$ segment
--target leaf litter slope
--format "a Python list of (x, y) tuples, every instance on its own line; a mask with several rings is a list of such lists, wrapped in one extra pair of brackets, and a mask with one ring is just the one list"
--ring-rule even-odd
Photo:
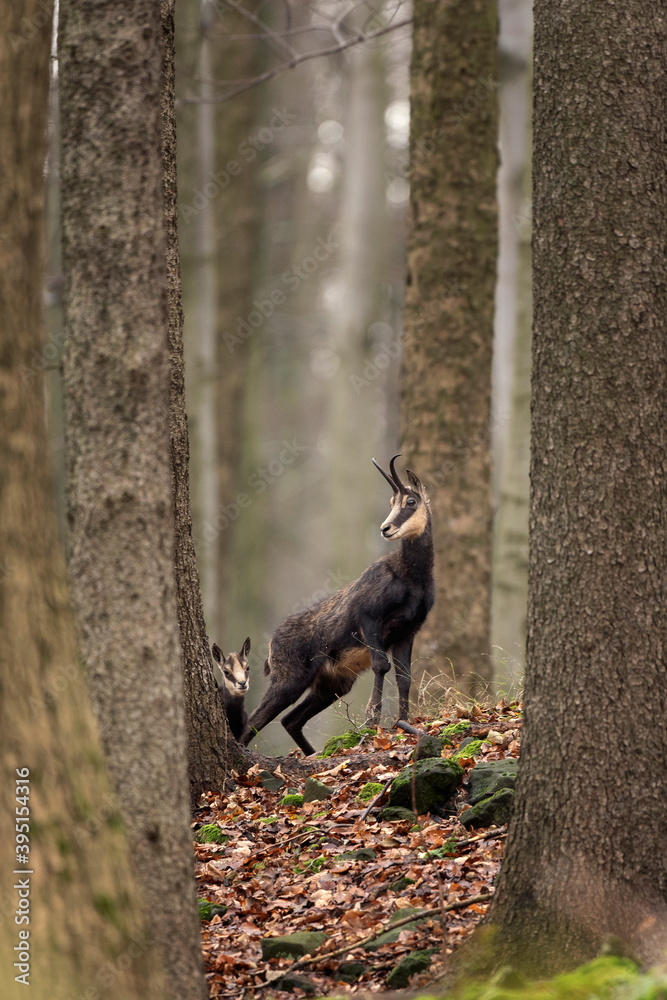
[[(445, 958), (471, 932), (487, 910), (488, 903), (465, 901), (492, 893), (502, 857), (505, 828), (467, 831), (457, 819), (465, 807), (467, 776), (475, 762), (519, 756), (520, 706), (501, 703), (493, 710), (457, 709), (457, 716), (470, 719), (470, 730), (455, 735), (443, 755), (451, 755), (466, 736), (495, 738), (496, 743), (484, 743), (475, 760), (462, 757), (466, 778), (446, 817), (419, 816), (419, 822), (383, 822), (377, 818), (382, 802), (367, 816), (369, 801), (359, 795), (368, 782), (384, 784), (407, 764), (417, 737), (380, 729), (373, 741), (374, 754), (361, 756), (357, 747), (322, 762), (316, 777), (335, 790), (331, 798), (297, 806), (280, 805), (287, 789), (296, 787), (292, 774), (281, 791), (267, 791), (256, 772), (237, 777), (238, 787), (230, 795), (205, 795), (196, 826), (214, 822), (228, 841), (223, 844), (194, 844), (198, 896), (227, 909), (202, 925), (203, 952), (211, 997), (304, 995), (310, 987), (316, 995), (387, 989), (386, 977), (402, 958), (414, 951), (433, 950), (429, 970), (412, 978), (409, 984), (422, 987), (442, 973)], [(324, 932), (327, 941), (308, 959), (262, 958), (261, 939), (305, 931)], [(415, 927), (400, 927), (396, 940), (370, 952), (359, 944), (386, 930), (389, 919), (398, 920), (409, 908), (433, 911)], [(435, 736), (456, 719), (417, 720), (423, 731)], [(359, 962), (365, 970), (352, 984), (343, 977), (348, 963)], [(279, 977), (295, 967), (301, 977), (288, 993)], [(365, 848), (363, 857), (349, 856)], [(452, 903), (460, 903), (461, 909), (448, 909)]]

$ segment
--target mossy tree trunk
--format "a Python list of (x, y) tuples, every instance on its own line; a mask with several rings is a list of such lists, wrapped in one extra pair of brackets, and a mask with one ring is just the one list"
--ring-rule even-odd
[(42, 287), (44, 268), (44, 177), (52, 11), (40, 0), (8, 0), (0, 6), (0, 78), (4, 98), (0, 104), (0, 299), (3, 304), (3, 335), (0, 342), (0, 597), (0, 736), (4, 768), (0, 791), (0, 961), (3, 997), (9, 1000), (30, 995), (37, 1000), (83, 995), (132, 1000), (156, 1000), (165, 996), (165, 979), (146, 925), (132, 873), (126, 836), (103, 764), (100, 741), (89, 702), (68, 599), (64, 557), (58, 540), (45, 421), (44, 366), (45, 359)]
[(664, 268), (667, 251), (667, 90), (664, 7), (640, 0), (583, 11), (579, 3), (535, 0), (534, 188), (532, 434), (528, 636), (522, 757), (507, 852), (491, 914), (503, 960), (541, 973), (572, 966), (595, 955), (606, 936), (619, 937), (646, 963), (663, 957), (667, 941), (667, 846), (665, 816), (667, 777), (667, 620), (665, 616), (667, 569), (667, 291)]
[(433, 513), (436, 566), (436, 603), (415, 644), (414, 678), (437, 677), (429, 687), (434, 696), (451, 682), (450, 661), (458, 688), (477, 693), (491, 677), (489, 628), (491, 540), (490, 451), (489, 435), (493, 328), (492, 324), (497, 252), (496, 182), (497, 156), (497, 53), (495, 4), (477, 0), (467, 3), (444, 0), (415, 0), (411, 87), (412, 112), (410, 150), (411, 215), (408, 227), (408, 284), (406, 289), (404, 351), (401, 381), (401, 448), (406, 464), (417, 472), (429, 489)]
[(158, 0), (119, 3), (62, 2), (59, 58), (63, 124), (62, 191), (66, 343), (64, 370), (68, 485), (69, 565), (81, 645), (110, 772), (116, 787), (152, 931), (162, 950), (171, 994), (180, 999), (205, 997), (191, 854), (183, 692), (174, 565), (174, 532), (169, 431), (169, 365), (165, 203), (161, 149), (163, 50), (161, 12)]

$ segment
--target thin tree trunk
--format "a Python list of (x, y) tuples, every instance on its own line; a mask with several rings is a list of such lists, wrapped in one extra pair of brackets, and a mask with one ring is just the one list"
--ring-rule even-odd
[(146, 908), (168, 972), (170, 993), (180, 999), (205, 996), (192, 867), (180, 650), (174, 573), (172, 499), (168, 420), (169, 374), (165, 203), (161, 153), (162, 29), (158, 0), (129, 3), (61, 3), (60, 69), (63, 131), (62, 198), (67, 343), (65, 361), (70, 568), (81, 643), (110, 770), (118, 792)]
[(447, 0), (415, 0), (411, 82), (411, 221), (408, 228), (408, 282), (406, 291), (404, 353), (401, 381), (401, 449), (406, 463), (424, 480), (432, 502), (436, 564), (436, 602), (415, 643), (414, 675), (437, 678), (429, 687), (435, 697), (451, 681), (452, 669), (458, 687), (472, 694), (483, 690), (491, 675), (489, 623), (491, 534), (490, 459), (489, 440), (493, 311), (497, 249), (496, 192), (497, 142), (496, 4), (476, 0), (466, 3)]
[(667, 838), (665, 820), (667, 757), (667, 621), (665, 614), (667, 567), (666, 499), (667, 487), (667, 291), (664, 270), (667, 248), (667, 172), (665, 166), (667, 107), (664, 5), (638, 0), (585, 12), (577, 2), (535, 2), (533, 433), (532, 437), (528, 638), (522, 759), (506, 856), (491, 914), (503, 960), (540, 973), (572, 966), (595, 955), (606, 936), (617, 936), (646, 963), (662, 958), (667, 944)]
[(493, 546), (491, 627), (494, 690), (497, 695), (515, 697), (522, 682), (525, 664), (528, 557), (528, 521), (530, 441), (530, 377), (532, 306), (531, 294), (531, 137), (530, 124), (532, 10), (530, 0), (507, 0), (501, 6), (501, 49), (500, 134), (501, 164), (498, 180), (501, 229), (494, 338), (493, 439), (495, 512)]
[(0, 966), (3, 972), (2, 995), (9, 1000), (28, 995), (38, 1000), (56, 997), (94, 995), (121, 1000), (157, 1000), (164, 996), (164, 976), (149, 937), (132, 875), (126, 837), (102, 762), (100, 743), (87, 695), (84, 668), (79, 660), (55, 515), (45, 415), (43, 368), (49, 354), (43, 340), (42, 285), (44, 266), (43, 196), (51, 29), (51, 10), (39, 0), (8, 1), (0, 5), (0, 78), (4, 98), (0, 104), (0, 218), (0, 300), (3, 305), (3, 335), (0, 341), (0, 606), (0, 732), (4, 769), (0, 792)]
[(232, 738), (213, 676), (209, 644), (203, 610), (200, 582), (192, 532), (188, 461), (189, 453), (184, 371), (183, 326), (178, 238), (178, 222), (176, 159), (176, 125), (174, 99), (174, 0), (161, 0), (164, 37), (164, 65), (162, 99), (162, 147), (165, 199), (170, 372), (169, 420), (175, 542), (174, 556), (179, 629), (185, 689), (185, 717), (191, 803), (195, 805), (203, 790), (220, 790), (229, 784), (229, 765), (245, 766), (250, 757)]

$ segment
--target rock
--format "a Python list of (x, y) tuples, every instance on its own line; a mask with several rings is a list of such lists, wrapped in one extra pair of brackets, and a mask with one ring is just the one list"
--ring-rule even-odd
[(322, 782), (310, 776), (306, 778), (303, 797), (303, 802), (306, 803), (313, 801), (323, 800), (331, 796), (335, 790)]
[(271, 983), (279, 990), (291, 992), (295, 989), (299, 989), (308, 994), (314, 994), (318, 992), (318, 988), (309, 979), (294, 972), (288, 972)]
[(453, 760), (440, 758), (434, 758), (419, 761), (404, 768), (394, 780), (390, 790), (388, 805), (394, 807), (399, 806), (408, 809), (412, 807), (412, 792), (413, 772), (415, 775), (415, 800), (418, 814), (423, 814), (428, 812), (437, 814), (453, 795), (461, 783), (464, 772), (462, 767)]
[(402, 989), (408, 986), (410, 976), (424, 971), (429, 968), (431, 961), (431, 957), (435, 950), (434, 948), (421, 951), (415, 951), (401, 959), (392, 971), (387, 977), (386, 982), (388, 986), (394, 989)]
[(266, 790), (276, 791), (285, 786), (286, 783), (284, 779), (266, 770), (261, 770), (259, 773), (262, 785)]
[(199, 911), (200, 919), (204, 921), (210, 921), (215, 915), (223, 915), (227, 912), (228, 908), (226, 905), (216, 904), (212, 904), (209, 900), (205, 899), (198, 899)]
[(389, 806), (382, 810), (380, 817), (380, 821), (399, 822), (408, 821), (412, 823), (416, 822), (417, 818), (414, 812), (410, 809), (402, 807), (393, 807)]
[(403, 891), (405, 889), (410, 885), (415, 883), (415, 880), (407, 877), (402, 877), (391, 884), (388, 888), (390, 891), (399, 892)]
[[(381, 934), (374, 940), (363, 946), (365, 951), (375, 951), (383, 945), (395, 942), (403, 930), (414, 930), (422, 920), (427, 919), (427, 914), (418, 920), (405, 923), (394, 929), (389, 929)], [(395, 911), (389, 918), (389, 925), (404, 919), (409, 916), (421, 912), (421, 910), (416, 908), (407, 907)]]
[(366, 967), (363, 963), (354, 961), (341, 964), (337, 971), (337, 977), (348, 983), (353, 983), (363, 975), (367, 971)]
[(471, 771), (469, 777), (470, 789), (469, 799), (471, 806), (501, 790), (507, 788), (514, 789), (515, 785), (519, 760), (512, 758), (498, 761), (479, 761)]
[(217, 824), (213, 823), (209, 823), (202, 826), (197, 832), (195, 838), (198, 843), (218, 843), (222, 844), (227, 843), (230, 838), (228, 834), (223, 834)]
[(322, 751), (318, 756), (320, 758), (330, 757), (342, 749), (347, 749), (358, 745), (361, 741), (364, 735), (369, 735), (373, 736), (377, 733), (375, 729), (364, 728), (360, 732), (354, 731), (350, 731), (335, 737), (330, 738), (326, 743)]
[(280, 806), (295, 806), (297, 807), (302, 805), (304, 800), (303, 794), (297, 793), (299, 794), (288, 794), (283, 797), (279, 803)]
[(264, 938), (260, 940), (263, 961), (276, 957), (300, 957), (312, 953), (326, 941), (327, 935), (321, 932), (299, 932), (281, 937)]
[(424, 759), (439, 758), (442, 756), (442, 752), (445, 745), (451, 745), (452, 742), (443, 737), (439, 736), (424, 735), (420, 738), (416, 745), (411, 759), (419, 761)]
[(358, 798), (362, 801), (368, 803), (381, 793), (384, 787), (384, 783), (374, 782), (366, 782), (359, 791)]
[(376, 859), (376, 852), (371, 848), (361, 848), (351, 852), (344, 852), (337, 856), (341, 859), (362, 860), (366, 860), (368, 861)]
[(510, 817), (514, 794), (513, 788), (503, 788), (490, 797), (483, 799), (460, 814), (459, 820), (465, 827), (488, 827), (494, 825), (501, 825), (508, 822)]

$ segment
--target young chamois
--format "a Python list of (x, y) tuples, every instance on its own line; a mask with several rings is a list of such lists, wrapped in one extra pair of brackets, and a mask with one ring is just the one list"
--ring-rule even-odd
[(374, 673), (374, 685), (367, 709), (367, 722), (377, 725), (381, 710), (384, 677), (393, 659), (399, 696), (399, 717), (407, 721), (411, 678), (411, 656), (414, 637), (422, 625), (434, 601), (433, 548), (429, 500), (418, 477), (406, 469), (409, 486), (402, 483), (393, 465), (398, 455), (390, 460), (391, 477), (372, 460), (392, 488), (391, 511), (379, 529), (386, 540), (400, 540), (400, 547), (371, 564), (359, 578), (306, 611), (288, 616), (277, 628), (270, 641), (264, 672), (270, 676), (270, 685), (258, 708), (251, 714), (240, 742), (245, 745), (283, 710), (296, 702), (308, 688), (307, 696), (282, 719), (282, 725), (306, 756), (316, 752), (302, 732), (305, 723), (350, 691), (358, 675), (370, 667)]
[(244, 702), (248, 684), (249, 669), (247, 659), (251, 644), (249, 636), (245, 641), (239, 653), (231, 653), (227, 658), (215, 642), (212, 647), (213, 659), (220, 668), (222, 676), (222, 681), (215, 675), (225, 708), (231, 732), (237, 740), (243, 735), (247, 722), (247, 715)]

